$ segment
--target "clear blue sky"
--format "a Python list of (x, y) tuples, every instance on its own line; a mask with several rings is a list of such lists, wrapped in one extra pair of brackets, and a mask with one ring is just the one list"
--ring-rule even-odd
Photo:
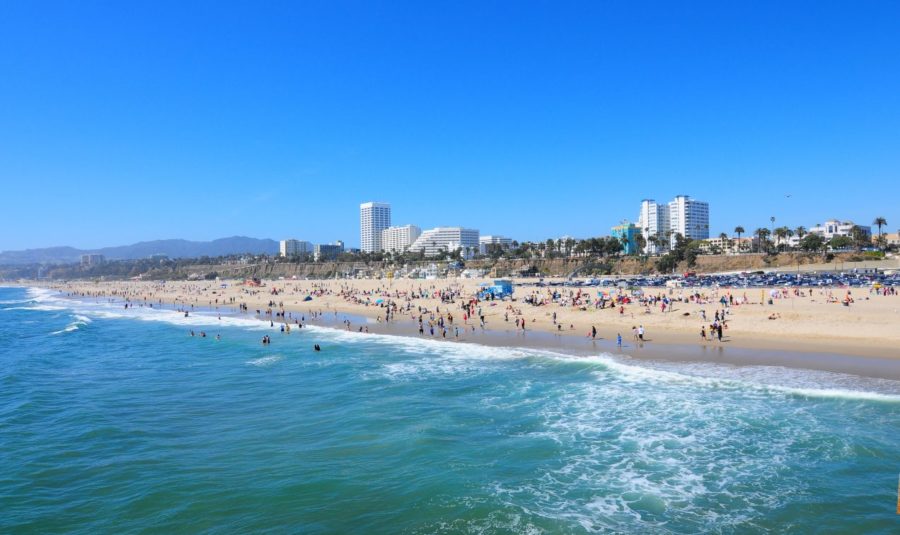
[(900, 222), (900, 2), (407, 2), (25, 2), (0, 3), (0, 249), (69, 245), (90, 248), (163, 238), (210, 239), (232, 235), (359, 243), (358, 204), (371, 199), (392, 202), (394, 224), (463, 225), (521, 240), (606, 235), (619, 220), (636, 218), (641, 198), (667, 200), (680, 193), (711, 202), (711, 233), (768, 225), (770, 215), (793, 227), (838, 217), (868, 224), (876, 216), (885, 216), (895, 232)]

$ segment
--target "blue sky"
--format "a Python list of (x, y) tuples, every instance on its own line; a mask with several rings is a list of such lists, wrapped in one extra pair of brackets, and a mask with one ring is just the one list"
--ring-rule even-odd
[(619, 220), (636, 218), (641, 198), (667, 200), (680, 193), (710, 202), (711, 233), (764, 226), (774, 214), (777, 224), (809, 226), (832, 216), (868, 223), (876, 216), (887, 217), (891, 232), (900, 227), (900, 3), (894, 2), (230, 2), (5, 2), (0, 5), (0, 250), (66, 245), (89, 248), (163, 238), (208, 239), (236, 235), (358, 243), (358, 203), (371, 199), (392, 202), (394, 224), (461, 225), (522, 240), (605, 235)]

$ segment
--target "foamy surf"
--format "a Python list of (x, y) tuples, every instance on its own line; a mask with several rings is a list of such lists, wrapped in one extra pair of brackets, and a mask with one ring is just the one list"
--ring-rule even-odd
[(74, 320), (61, 330), (55, 331), (50, 334), (54, 335), (58, 335), (76, 331), (82, 327), (92, 323), (91, 319), (85, 316), (78, 314), (73, 315)]
[(272, 365), (284, 359), (284, 357), (280, 355), (271, 355), (273, 356), (268, 356), (246, 361), (246, 364), (258, 367), (267, 367)]
[[(900, 382), (885, 379), (865, 378), (841, 373), (794, 369), (777, 366), (737, 366), (713, 363), (663, 363), (659, 362), (633, 363), (623, 363), (612, 355), (607, 354), (589, 358), (617, 373), (627, 380), (646, 382), (665, 382), (670, 384), (689, 383), (714, 389), (748, 389), (806, 397), (877, 401), (896, 403), (900, 402)], [(849, 387), (854, 384), (872, 387), (879, 390), (859, 390)]]
[[(420, 373), (447, 375), (477, 371), (477, 366), (458, 363), (454, 365), (453, 361), (482, 360), (548, 359), (558, 361), (599, 366), (627, 381), (646, 382), (663, 382), (671, 384), (688, 384), (716, 389), (753, 389), (758, 391), (807, 397), (887, 402), (898, 403), (900, 399), (900, 382), (884, 379), (864, 378), (852, 375), (810, 370), (798, 370), (775, 366), (734, 366), (707, 362), (701, 363), (624, 362), (622, 357), (606, 353), (590, 356), (575, 356), (547, 350), (487, 346), (471, 343), (458, 343), (444, 340), (384, 334), (366, 334), (323, 327), (311, 326), (310, 330), (330, 335), (339, 341), (347, 343), (374, 343), (389, 346), (393, 349), (412, 356), (429, 355), (428, 362), (394, 364), (384, 371), (393, 378), (408, 380)], [(852, 384), (877, 388), (878, 390), (860, 390), (852, 388)], [(778, 384), (779, 379), (790, 379), (791, 384)], [(445, 358), (440, 362), (433, 358), (436, 354)]]

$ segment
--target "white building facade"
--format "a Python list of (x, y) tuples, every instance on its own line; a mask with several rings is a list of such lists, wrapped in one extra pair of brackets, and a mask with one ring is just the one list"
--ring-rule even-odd
[(313, 248), (311, 242), (293, 239), (280, 240), (280, 256), (285, 257), (298, 256), (304, 254), (313, 253)]
[(669, 229), (668, 206), (658, 203), (652, 199), (645, 199), (641, 201), (641, 206), (637, 224), (645, 240), (645, 254), (656, 254), (666, 249), (665, 245), (653, 243), (654, 238), (664, 239)]
[[(809, 233), (821, 235), (827, 241), (837, 236), (851, 236), (852, 230), (855, 225), (852, 221), (842, 221), (834, 219), (835, 220), (828, 220), (809, 229)], [(871, 227), (859, 225), (865, 234), (871, 236)]]
[(668, 214), (669, 228), (671, 232), (670, 247), (675, 247), (675, 234), (680, 234), (688, 241), (709, 239), (709, 206), (707, 202), (697, 201), (685, 195), (679, 195), (672, 201), (668, 203)]
[(512, 246), (512, 239), (507, 237), (496, 235), (488, 235), (479, 237), (479, 250), (480, 254), (488, 254), (491, 245), (497, 245), (504, 250), (509, 250)]
[[(646, 244), (643, 252), (650, 254), (657, 254), (662, 253), (675, 246), (676, 234), (680, 234), (689, 241), (694, 240), (704, 240), (709, 238), (709, 207), (708, 203), (692, 199), (686, 195), (680, 195), (665, 205), (649, 198), (642, 201), (637, 224)], [(659, 240), (658, 243), (653, 243), (654, 239)]]
[(383, 249), (381, 241), (383, 231), (391, 226), (391, 209), (390, 204), (375, 202), (367, 202), (360, 205), (360, 250), (363, 252), (377, 252)]
[(460, 227), (440, 227), (424, 231), (410, 247), (409, 250), (415, 252), (422, 252), (427, 256), (436, 256), (443, 251), (450, 252), (461, 250), (466, 257), (479, 250), (479, 231), (474, 229), (468, 229)]
[(409, 249), (422, 233), (421, 229), (415, 225), (405, 225), (403, 226), (390, 227), (382, 231), (381, 236), (381, 251), (401, 253)]

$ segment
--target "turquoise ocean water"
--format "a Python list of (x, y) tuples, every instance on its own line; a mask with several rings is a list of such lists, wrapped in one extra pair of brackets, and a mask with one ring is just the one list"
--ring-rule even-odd
[[(0, 287), (0, 533), (252, 533), (565, 533), (620, 532), (643, 533), (751, 532), (900, 533), (900, 518), (895, 514), (900, 463), (900, 382), (777, 368), (634, 362), (605, 355), (582, 358), (535, 350), (518, 350), (309, 328), (285, 336), (258, 320), (208, 316), (58, 299), (49, 291)], [(188, 329), (207, 331), (209, 338), (190, 338)], [(268, 332), (274, 341), (268, 348), (258, 342)]]

